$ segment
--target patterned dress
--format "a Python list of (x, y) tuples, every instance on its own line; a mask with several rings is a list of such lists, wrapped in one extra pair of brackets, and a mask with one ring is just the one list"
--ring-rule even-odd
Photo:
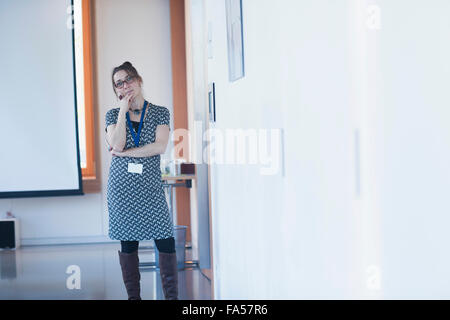
[[(113, 240), (121, 240), (134, 241), (158, 239), (165, 239), (174, 236), (172, 216), (170, 217), (167, 203), (162, 185), (160, 165), (160, 154), (155, 156), (140, 158), (112, 156), (108, 179), (107, 192), (107, 201), (109, 217), (109, 237)], [(139, 147), (154, 142), (156, 137), (156, 126), (162, 124), (170, 126), (170, 114), (168, 108), (147, 103), (147, 112), (144, 117), (139, 143)], [(117, 123), (118, 116), (120, 108), (113, 108), (106, 113), (106, 126)], [(131, 162), (144, 165), (142, 174), (128, 172), (128, 165)], [(124, 150), (136, 147), (127, 124), (126, 129), (126, 142)]]

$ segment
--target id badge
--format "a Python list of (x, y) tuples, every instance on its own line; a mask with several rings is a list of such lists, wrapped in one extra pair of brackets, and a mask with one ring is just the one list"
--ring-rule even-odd
[(135, 173), (142, 174), (143, 170), (143, 164), (132, 163), (128, 163), (128, 172), (133, 173)]

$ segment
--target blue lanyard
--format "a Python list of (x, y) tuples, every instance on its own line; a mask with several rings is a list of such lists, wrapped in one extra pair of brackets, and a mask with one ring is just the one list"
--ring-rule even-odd
[(139, 143), (141, 130), (145, 113), (147, 105), (148, 102), (146, 101), (145, 100), (142, 113), (137, 134), (135, 132), (130, 119), (129, 117), (129, 113), (127, 111), (126, 117), (129, 128), (135, 144), (138, 148), (139, 147)]

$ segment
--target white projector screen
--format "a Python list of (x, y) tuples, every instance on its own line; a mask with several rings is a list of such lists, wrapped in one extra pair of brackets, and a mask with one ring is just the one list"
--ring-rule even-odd
[(0, 198), (76, 195), (82, 194), (82, 185), (78, 137), (75, 74), (74, 45), (74, 31), (72, 27), (72, 0), (0, 0), (0, 32), (1, 36), (0, 67), (0, 117), (1, 121), (0, 132), (1, 141), (0, 152)]

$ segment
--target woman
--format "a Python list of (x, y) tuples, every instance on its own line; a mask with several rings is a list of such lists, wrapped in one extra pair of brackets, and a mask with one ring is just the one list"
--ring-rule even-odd
[(114, 240), (121, 240), (121, 251), (118, 251), (123, 279), (128, 295), (128, 300), (140, 300), (140, 278), (138, 252), (139, 241), (154, 239), (159, 252), (160, 272), (165, 299), (178, 299), (178, 275), (173, 227), (161, 181), (160, 160), (160, 154), (164, 154), (168, 143), (170, 127), (170, 115), (167, 108), (150, 103), (142, 97), (142, 79), (130, 62), (126, 62), (112, 70), (112, 83), (114, 91), (119, 100), (119, 107), (109, 110), (106, 114), (106, 137), (112, 157), (108, 180), (107, 193), (107, 199), (109, 215), (109, 237)]

